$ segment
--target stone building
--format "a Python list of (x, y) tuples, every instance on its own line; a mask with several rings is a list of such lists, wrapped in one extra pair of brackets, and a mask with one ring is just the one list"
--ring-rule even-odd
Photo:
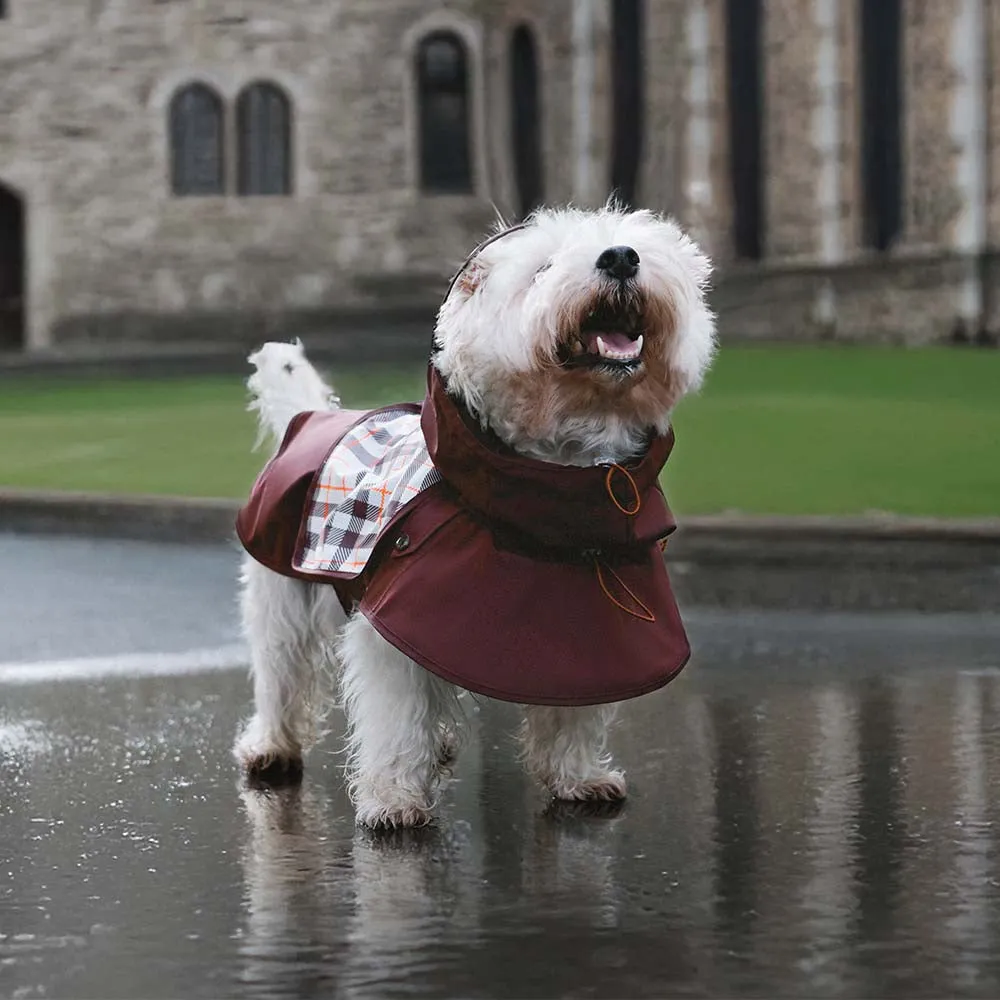
[(97, 340), (255, 340), (266, 334), (361, 328), (373, 319), (427, 323), (449, 272), (500, 212), (517, 217), (540, 201), (599, 204), (613, 188), (632, 203), (671, 212), (693, 229), (719, 263), (715, 300), (726, 336), (932, 341), (992, 334), (1000, 324), (995, 247), (1000, 243), (1000, 95), (992, 68), (1000, 42), (1000, 0), (285, 0), (0, 0), (0, 342), (33, 350)]

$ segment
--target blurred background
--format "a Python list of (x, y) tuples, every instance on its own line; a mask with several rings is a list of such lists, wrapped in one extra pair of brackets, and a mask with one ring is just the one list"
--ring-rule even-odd
[(1000, 1), (984, 0), (295, 0), (278, 7), (260, 0), (135, 3), (116, 0), (0, 1), (0, 486), (240, 496), (259, 465), (240, 386), (246, 349), (267, 338), (301, 336), (351, 407), (419, 396), (433, 316), (450, 273), (499, 214), (513, 221), (543, 202), (599, 205), (610, 195), (677, 216), (717, 261), (713, 288), (724, 350), (703, 396), (682, 405), (668, 485), (681, 512), (988, 514), (1000, 509), (1000, 354), (992, 350), (1000, 330), (1000, 94), (994, 66), (1000, 52)]

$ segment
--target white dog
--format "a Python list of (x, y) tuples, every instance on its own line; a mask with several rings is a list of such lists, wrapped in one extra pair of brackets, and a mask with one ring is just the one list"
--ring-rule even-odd
[[(535, 463), (530, 468), (578, 467), (607, 469), (608, 494), (624, 515), (636, 512), (614, 496), (612, 473), (617, 469), (639, 494), (629, 473), (656, 435), (668, 435), (673, 405), (702, 382), (715, 348), (714, 321), (704, 297), (711, 263), (673, 222), (644, 211), (628, 213), (612, 205), (594, 213), (571, 209), (539, 211), (523, 226), (499, 233), (482, 245), (457, 274), (437, 318), (432, 363), (452, 399), (510, 453)], [(364, 613), (346, 613), (334, 587), (280, 573), (248, 557), (243, 570), (243, 620), (251, 651), (256, 712), (238, 738), (234, 752), (248, 774), (271, 780), (298, 778), (304, 750), (317, 738), (317, 724), (329, 702), (324, 681), (335, 667), (348, 724), (348, 786), (360, 824), (415, 827), (430, 820), (444, 763), (458, 748), (462, 734), (461, 687), (422, 667), (384, 637)], [(620, 799), (627, 793), (624, 774), (613, 768), (605, 743), (615, 704), (587, 703), (525, 704), (521, 737), (526, 768), (559, 799)], [(263, 426), (280, 441), (295, 416), (305, 411), (336, 411), (339, 403), (296, 344), (268, 344), (250, 359), (258, 369), (248, 382)], [(599, 585), (629, 629), (655, 617), (622, 576), (596, 562)]]

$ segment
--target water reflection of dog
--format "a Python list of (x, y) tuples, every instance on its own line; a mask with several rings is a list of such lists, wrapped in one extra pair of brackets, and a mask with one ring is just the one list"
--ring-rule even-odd
[(241, 981), (255, 993), (278, 996), (306, 996), (321, 990), (351, 993), (354, 987), (405, 977), (428, 946), (454, 936), (457, 928), (474, 935), (478, 924), (479, 862), (466, 825), (373, 833), (355, 829), (349, 816), (338, 819), (323, 791), (309, 784), (272, 790), (245, 789), (241, 795), (251, 827), (242, 858), (248, 919), (240, 950), (245, 960)]
[(337, 825), (322, 789), (311, 785), (269, 790), (244, 789), (241, 795), (251, 827), (242, 857), (248, 922), (239, 949), (245, 960), (241, 981), (254, 993), (270, 996), (307, 996), (329, 985), (330, 968), (323, 957), (343, 946), (344, 910), (350, 905), (351, 885), (349, 866), (337, 857), (336, 840), (331, 836)]
[(442, 990), (463, 996), (484, 980), (514, 985), (538, 977), (556, 984), (562, 974), (551, 968), (550, 948), (569, 951), (596, 929), (610, 929), (618, 925), (620, 900), (614, 869), (616, 826), (581, 809), (537, 814), (522, 826), (520, 850), (493, 855), (486, 839), (473, 835), (465, 824), (381, 833), (358, 832), (353, 845), (355, 899), (340, 987), (346, 995), (373, 989), (384, 995), (426, 977)]
[[(523, 935), (530, 927), (566, 943), (597, 929), (613, 929), (620, 920), (621, 895), (615, 879), (617, 823), (583, 805), (543, 810), (520, 824), (521, 849), (493, 855), (488, 838), (476, 836), (469, 825), (455, 821), (416, 830), (372, 831), (358, 828), (331, 806), (324, 792), (308, 783), (304, 786), (241, 793), (251, 827), (242, 857), (248, 918), (240, 949), (245, 962), (240, 983), (254, 995), (303, 996), (332, 991), (345, 996), (390, 991), (427, 975), (459, 987), (479, 980), (477, 948), (486, 938), (503, 953), (508, 945), (528, 949), (530, 962), (543, 965), (544, 940), (529, 946)], [(518, 961), (494, 970), (502, 978), (518, 975)]]
[(348, 995), (376, 981), (379, 993), (390, 991), (394, 984), (404, 988), (417, 973), (445, 974), (444, 967), (460, 959), (480, 936), (482, 901), (482, 851), (470, 836), (466, 823), (420, 829), (373, 832), (359, 830), (352, 843), (355, 907), (349, 922), (349, 950), (345, 957), (342, 986)]
[(620, 896), (615, 875), (619, 818), (623, 810), (622, 802), (591, 802), (569, 803), (556, 800), (536, 820), (532, 845), (525, 850), (523, 878), (537, 908), (550, 910), (554, 908), (589, 927), (613, 927), (619, 919)]

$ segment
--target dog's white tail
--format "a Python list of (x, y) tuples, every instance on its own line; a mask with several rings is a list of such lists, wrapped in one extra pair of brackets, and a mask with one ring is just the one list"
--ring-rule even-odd
[(257, 412), (259, 421), (258, 446), (270, 434), (280, 442), (292, 418), (300, 412), (337, 409), (339, 400), (306, 357), (300, 340), (290, 343), (268, 342), (247, 358), (256, 370), (247, 380), (247, 386), (253, 397), (247, 408)]

